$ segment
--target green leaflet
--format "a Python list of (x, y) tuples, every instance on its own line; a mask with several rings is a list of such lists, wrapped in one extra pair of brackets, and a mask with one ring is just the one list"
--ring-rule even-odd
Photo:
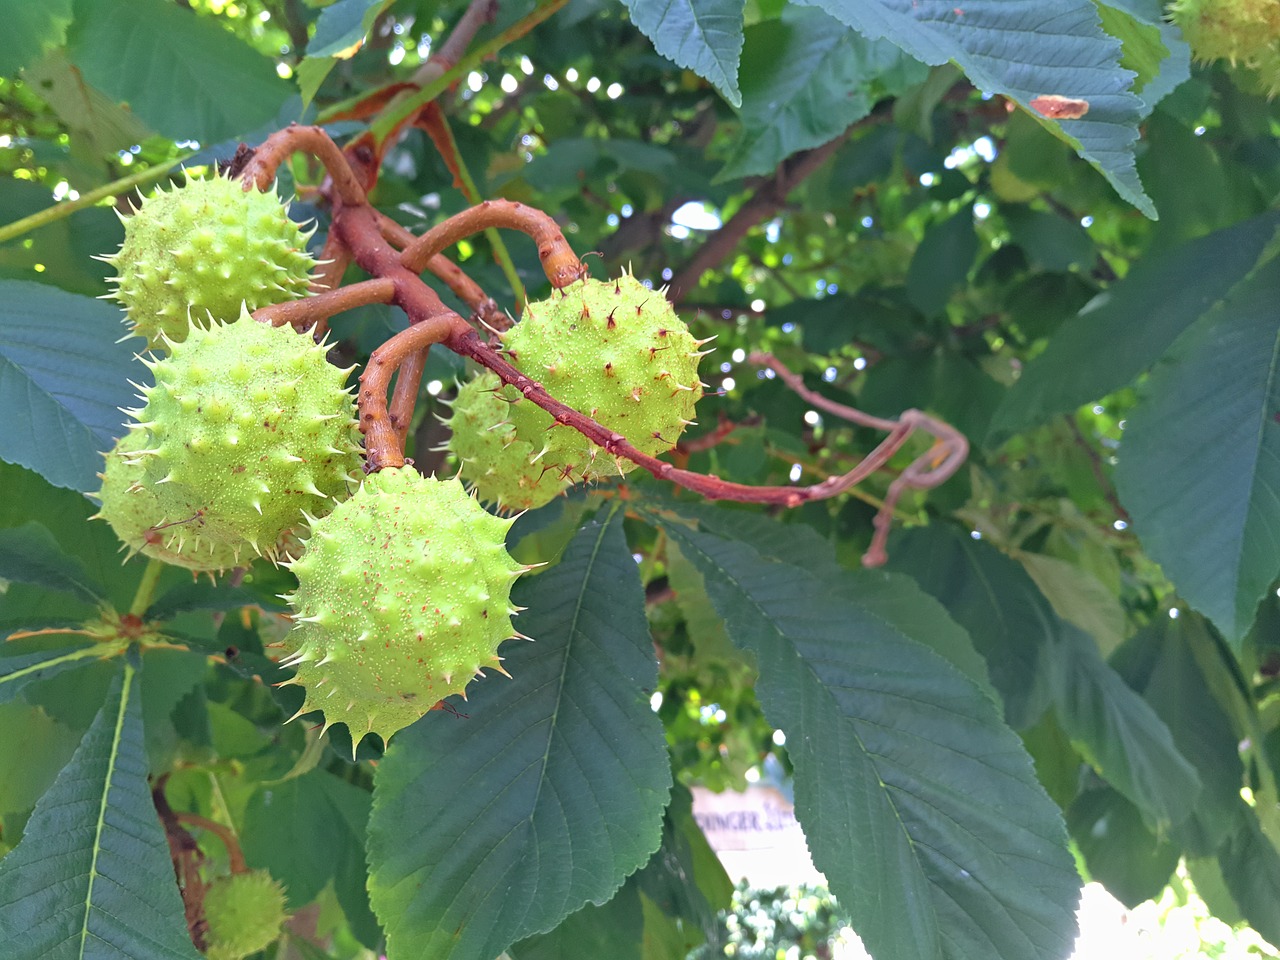
[(68, 32), (68, 53), (88, 83), (119, 101), (127, 101), (134, 113), (153, 129), (167, 137), (213, 143), (247, 133), (275, 117), (291, 90), (277, 75), (273, 63), (211, 20), (162, 0), (76, 0), (74, 20)]
[(1280, 572), (1280, 387), (1280, 334), (1276, 306), (1280, 293), (1280, 257), (1257, 268), (1179, 338), (1149, 378), (1127, 425), (1116, 473), (1117, 489), (1143, 545), (1191, 604), (1210, 618), (1235, 646), (1253, 621), (1258, 603)]
[(188, 936), (167, 845), (155, 813), (147, 777), (138, 669), (122, 662), (103, 705), (72, 758), (34, 810), (21, 841), (0, 863), (0, 955), (9, 960), (88, 960), (92, 958), (127, 958), (131, 960), (199, 960)]
[(131, 405), (134, 393), (127, 380), (145, 378), (146, 370), (134, 360), (134, 347), (119, 342), (121, 311), (104, 303), (36, 283), (12, 280), (0, 282), (0, 411), (6, 426), (0, 434), (0, 459), (23, 466), (44, 476), (51, 484), (83, 492), (98, 489), (97, 474), (102, 467), (101, 452), (109, 449), (123, 430), (124, 415), (117, 408)]
[(1088, 112), (1078, 120), (1040, 120), (1053, 132), (1072, 143), (1080, 155), (1099, 169), (1120, 195), (1154, 220), (1157, 211), (1138, 180), (1133, 155), (1143, 103), (1130, 90), (1135, 74), (1119, 65), (1122, 44), (1102, 31), (1097, 10), (1091, 0), (1035, 0), (1014, 4), (1001, 0), (973, 0), (962, 5), (936, 0), (816, 0), (815, 5), (870, 38), (886, 38), (929, 65), (954, 61), (983, 93), (1007, 95), (1029, 109), (1032, 99), (1052, 94), (1088, 102)]
[(652, 41), (657, 52), (684, 68), (692, 70), (713, 84), (732, 105), (737, 106), (743, 101), (738, 86), (739, 61), (743, 45), (743, 18), (744, 0), (674, 0), (660, 4), (636, 0), (624, 0), (630, 12), (632, 22)]
[(761, 677), (756, 691), (770, 721), (784, 730), (795, 769), (796, 813), (806, 830), (812, 854), (873, 955), (930, 958), (1050, 958), (1066, 953), (1075, 934), (1072, 908), (1080, 884), (1067, 851), (1062, 819), (1035, 779), (1029, 758), (983, 692), (939, 657), (833, 593), (802, 569), (764, 560), (747, 543), (727, 541), (672, 524), (666, 532), (700, 570), (735, 643), (757, 654)]
[(499, 649), (513, 680), (492, 674), (468, 688), (468, 701), (456, 704), (463, 717), (436, 710), (396, 736), (378, 768), (368, 838), (371, 901), (386, 930), (390, 960), (490, 960), (515, 940), (551, 929), (587, 902), (604, 903), (657, 846), (672, 780), (661, 725), (648, 704), (658, 675), (635, 565), (622, 534), (620, 514), (583, 526), (555, 567), (518, 584), (512, 599), (530, 606), (517, 625), (537, 642), (509, 641)]

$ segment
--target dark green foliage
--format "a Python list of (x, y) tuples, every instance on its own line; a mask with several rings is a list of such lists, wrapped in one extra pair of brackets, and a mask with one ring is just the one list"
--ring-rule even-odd
[[(127, 559), (88, 496), (148, 374), (105, 295), (122, 212), (179, 160), (201, 172), (293, 121), (322, 123), (338, 142), (390, 127), (388, 111), (469, 10), (465, 1), (0, 0), (0, 450), (0, 958), (198, 958), (200, 885), (239, 867), (266, 871), (286, 889), (288, 955), (333, 960), (576, 960), (749, 956), (793, 943), (820, 956), (830, 930), (848, 918), (876, 960), (1059, 960), (1071, 952), (1080, 882), (1094, 879), (1130, 906), (1160, 894), (1181, 860), (1215, 915), (1280, 941), (1280, 687), (1279, 250), (1280, 110), (1239, 67), (1199, 64), (1155, 0), (915, 3), (904, 0), (572, 0), (555, 10), (528, 0), (498, 0), (436, 98), (458, 148), (448, 157), (412, 122), (389, 140), (370, 204), (418, 235), (470, 205), (458, 183), (550, 213), (597, 281), (628, 270), (666, 293), (697, 337), (717, 337), (699, 369), (707, 390), (672, 462), (734, 483), (799, 489), (851, 470), (886, 434), (841, 418), (841, 404), (887, 420), (914, 408), (952, 424), (970, 443), (966, 464), (940, 487), (905, 490), (891, 513), (887, 568), (861, 569), (879, 510), (930, 438), (917, 434), (860, 484), (833, 497), (763, 505), (696, 498), (638, 470), (578, 487), (515, 522), (506, 547), (529, 570), (513, 590), (523, 634), (499, 647), (511, 679), (491, 673), (383, 743), (318, 725), (281, 663), (293, 574), (263, 561), (216, 581)], [(735, 890), (694, 818), (690, 787), (743, 788), (764, 773), (786, 778), (812, 854), (840, 903), (790, 904)], [(469, 237), (444, 252), (503, 309), (552, 295), (534, 242), (506, 231)], [(474, 365), (437, 343), (428, 354), (405, 449), (424, 473), (456, 474), (439, 415)], [(400, 308), (376, 302), (332, 318), (333, 361), (358, 368), (408, 321)], [(298, 156), (277, 173), (296, 219), (316, 218), (316, 257), (334, 224), (318, 164)], [(802, 379), (804, 396), (749, 359), (769, 352)], [(423, 279), (465, 317), (472, 309), (428, 271)]]

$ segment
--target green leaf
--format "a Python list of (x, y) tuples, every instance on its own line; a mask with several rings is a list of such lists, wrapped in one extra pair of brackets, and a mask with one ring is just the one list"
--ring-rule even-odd
[(1035, 779), (1029, 758), (987, 697), (943, 659), (832, 593), (803, 569), (765, 561), (752, 547), (672, 525), (666, 531), (701, 572), (735, 642), (754, 652), (762, 668), (757, 693), (771, 723), (785, 730), (795, 773), (796, 808), (814, 859), (873, 955), (924, 958), (1056, 958), (1068, 952), (1075, 932), (1072, 910), (1079, 888), (1060, 816)]
[[(94, 581), (104, 585), (113, 604), (118, 608), (127, 608), (147, 563), (146, 558), (136, 557), (127, 563), (121, 564), (122, 545), (109, 525), (103, 521), (88, 522), (98, 510), (89, 499), (70, 490), (54, 487), (36, 473), (15, 465), (0, 463), (0, 487), (6, 494), (0, 498), (0, 528), (18, 527), (34, 519), (51, 532), (63, 552), (82, 561)], [(8, 613), (17, 590), (12, 589), (0, 598), (0, 618)], [(67, 609), (66, 597), (46, 594), (60, 604), (62, 613), (76, 615), (77, 611)], [(178, 580), (191, 579), (184, 571), (174, 568), (166, 574)]]
[(1097, 256), (1093, 241), (1079, 222), (1054, 213), (1032, 209), (1023, 205), (1005, 204), (999, 208), (1014, 241), (1022, 248), (1031, 264), (1052, 272), (1065, 272), (1074, 267), (1089, 267)]
[(1191, 762), (1181, 753), (1166, 723), (1102, 658), (1092, 638), (1070, 624), (1060, 624), (1059, 665), (1055, 678), (1055, 703), (1060, 726), (1104, 778), (1137, 807), (1156, 831), (1183, 822), (1190, 815), (1201, 790), (1201, 780)]
[(1173, 833), (1190, 856), (1207, 856), (1213, 854), (1231, 829), (1244, 777), (1237, 734), (1225, 710), (1210, 687), (1209, 675), (1225, 670), (1210, 630), (1205, 620), (1184, 611), (1177, 619), (1160, 618), (1129, 639), (1112, 657), (1112, 665), (1128, 685), (1139, 692), (1167, 726), (1180, 753), (1195, 766), (1202, 784), (1190, 818), (1176, 827)]
[(131, 404), (134, 394), (127, 380), (145, 375), (145, 369), (134, 360), (134, 349), (119, 341), (121, 311), (110, 305), (39, 284), (23, 281), (0, 281), (0, 415), (6, 426), (0, 433), (0, 459), (23, 466), (44, 476), (51, 484), (84, 492), (98, 488), (97, 474), (102, 466), (102, 452), (111, 449), (126, 417), (117, 408)]
[(1117, 490), (1143, 546), (1192, 605), (1211, 619), (1237, 650), (1255, 615), (1258, 603), (1280, 573), (1280, 384), (1276, 370), (1280, 355), (1280, 257), (1260, 267), (1181, 337), (1146, 381), (1139, 404), (1130, 413), (1116, 472)]
[(990, 681), (987, 663), (977, 651), (968, 632), (957, 623), (938, 600), (928, 594), (909, 576), (884, 570), (843, 570), (840, 584), (845, 596), (868, 612), (882, 618), (890, 625), (908, 637), (929, 647), (948, 661), (984, 692), (993, 703), (1001, 706), (1002, 700)]
[(1011, 434), (1098, 399), (1129, 383), (1162, 355), (1185, 330), (1231, 290), (1252, 269), (1280, 223), (1280, 212), (1271, 212), (1165, 252), (1139, 259), (1125, 278), (1094, 299), (1073, 319), (1066, 321), (1041, 355), (1031, 361), (1007, 394), (990, 431), (988, 442), (1005, 440)]
[(465, 719), (437, 710), (394, 738), (377, 770), (369, 839), (371, 903), (386, 928), (390, 957), (491, 959), (514, 941), (550, 929), (586, 902), (604, 903), (657, 846), (671, 781), (662, 728), (648, 701), (658, 676), (637, 571), (623, 536), (620, 514), (582, 527), (554, 568), (518, 583), (512, 599), (530, 604), (519, 624), (537, 643), (508, 642), (501, 651), (514, 680), (492, 677), (469, 688)]
[[(78, 731), (73, 731), (49, 716), (44, 710), (24, 703), (2, 703), (0, 707), (0, 729), (22, 732), (20, 736), (0, 736), (0, 815), (30, 810), (52, 783), (61, 769), (70, 759), (79, 741)], [(16, 838), (6, 837), (11, 843)]]
[(307, 57), (334, 57), (348, 50), (364, 39), (379, 14), (389, 6), (392, 0), (338, 0), (322, 10), (316, 21), (314, 32), (307, 46)]
[(917, 248), (909, 266), (906, 279), (907, 296), (911, 303), (926, 316), (931, 317), (942, 312), (954, 291), (962, 285), (968, 275), (978, 251), (978, 240), (974, 227), (972, 210), (965, 205), (956, 214), (931, 226)]
[(44, 52), (61, 44), (72, 17), (72, 0), (49, 0), (32, 4), (29, 0), (0, 0), (0, 19), (5, 25), (5, 42), (0, 45), (0, 75), (12, 76), (19, 70), (40, 59)]
[(36, 584), (53, 590), (69, 592), (90, 603), (104, 600), (104, 590), (87, 571), (80, 560), (66, 554), (46, 528), (34, 520), (19, 527), (0, 530), (0, 579), (16, 582)]
[[(902, 71), (909, 62), (893, 44), (865, 40), (817, 9), (789, 6), (780, 20), (760, 23), (749, 28), (743, 55), (742, 135), (728, 163), (718, 176), (720, 180), (771, 172), (783, 160), (795, 152), (824, 144), (869, 113), (874, 103), (872, 82), (893, 71)], [(905, 79), (922, 79), (927, 71), (917, 64), (919, 74)]]
[(157, 819), (147, 778), (141, 703), (135, 669), (125, 662), (113, 682), (107, 698), (71, 760), (35, 808), (19, 845), (0, 861), (0, 954), (8, 960), (84, 960), (91, 957), (127, 957), (131, 960), (200, 960), (187, 934), (181, 902), (165, 838)]
[(83, 146), (86, 152), (96, 156), (111, 153), (140, 143), (149, 136), (149, 131), (130, 110), (117, 104), (109, 97), (86, 83), (79, 70), (68, 61), (65, 51), (59, 49), (23, 71), (23, 78), (57, 114)]
[(83, 661), (101, 656), (101, 651), (93, 645), (79, 646), (70, 649), (38, 650), (15, 649), (16, 644), (10, 640), (0, 650), (0, 704), (12, 700), (24, 686), (34, 681), (43, 680), (79, 664)]
[(1181, 850), (1165, 834), (1155, 835), (1148, 830), (1137, 808), (1112, 788), (1086, 789), (1071, 805), (1066, 814), (1068, 827), (1087, 865), (1090, 879), (1102, 883), (1112, 895), (1131, 908), (1147, 900), (1159, 897), (1177, 866)]
[(196, 610), (228, 611), (251, 605), (263, 604), (262, 598), (248, 589), (223, 583), (213, 583), (206, 581), (194, 580), (177, 584), (159, 596), (145, 614), (148, 619), (163, 621), (168, 620), (181, 613)]
[(890, 542), (890, 568), (912, 574), (928, 594), (932, 594), (969, 633), (975, 646), (986, 658), (992, 682), (1004, 699), (1006, 719), (1019, 730), (1031, 726), (1051, 702), (1055, 706), (1060, 726), (1106, 778), (1156, 824), (1174, 824), (1186, 819), (1199, 787), (1194, 768), (1180, 752), (1164, 723), (1101, 657), (1092, 639), (1070, 624), (1061, 621), (1021, 565), (986, 543), (965, 537), (960, 531), (936, 525), (903, 533)]
[[(367, 792), (337, 779), (331, 774), (317, 770), (281, 783), (263, 785), (250, 799), (246, 807), (241, 835), (245, 856), (251, 867), (266, 869), (285, 886), (291, 908), (296, 909), (312, 901), (333, 876), (343, 859), (353, 855), (361, 860), (371, 799)], [(324, 837), (324, 843), (299, 843), (299, 837)], [(281, 823), (290, 825), (288, 830), (281, 830)]]
[(1121, 44), (1103, 32), (1093, 0), (1026, 0), (1012, 5), (1005, 0), (971, 0), (961, 6), (942, 0), (815, 0), (815, 4), (869, 38), (886, 38), (931, 66), (954, 60), (983, 93), (1010, 97), (1031, 111), (1030, 100), (1049, 94), (1087, 101), (1090, 109), (1082, 119), (1041, 122), (1072, 142), (1079, 154), (1099, 169), (1121, 196), (1154, 220), (1156, 211), (1136, 175), (1134, 152), (1143, 103), (1130, 90), (1134, 75), (1119, 65)]
[(1080, 628), (1093, 638), (1104, 655), (1109, 654), (1124, 640), (1126, 629), (1125, 612), (1116, 594), (1089, 572), (1073, 563), (1046, 554), (1019, 552), (1015, 556), (1060, 617)]
[(506, 954), (514, 960), (598, 960), (606, 957), (612, 960), (641, 960), (644, 921), (640, 893), (633, 875), (615, 896), (603, 905), (589, 904), (569, 916), (552, 931), (529, 938), (511, 946)]
[(1108, 0), (1098, 5), (1102, 24), (1107, 33), (1121, 40), (1123, 47), (1121, 65), (1136, 72), (1135, 90), (1143, 100), (1142, 117), (1148, 116), (1156, 104), (1190, 77), (1191, 52), (1179, 29), (1163, 17), (1163, 4), (1146, 0)]
[(1052, 694), (1051, 678), (1057, 637), (1057, 621), (1044, 598), (1022, 569), (989, 546), (966, 537), (959, 531), (937, 524), (904, 532), (891, 540), (889, 569), (908, 574), (945, 607), (952, 618), (967, 630), (976, 649), (986, 660), (991, 682), (1003, 699), (1005, 720), (1017, 730), (1033, 725), (1049, 705)]
[(719, 932), (718, 911), (730, 908), (734, 886), (695, 819), (692, 810), (692, 793), (678, 782), (672, 792), (672, 799), (664, 818), (662, 843), (645, 867), (630, 879), (662, 911), (709, 940)]
[(277, 75), (274, 64), (215, 22), (164, 0), (75, 0), (75, 19), (68, 33), (68, 54), (90, 85), (127, 104), (143, 122), (166, 137), (214, 143), (247, 133), (274, 118), (291, 90)]
[(744, 0), (665, 0), (661, 4), (645, 0), (624, 0), (635, 26), (652, 41), (657, 52), (681, 67), (693, 71), (716, 87), (731, 105), (740, 106), (743, 99), (738, 87), (739, 63), (744, 43), (743, 30)]
[(1271, 943), (1280, 942), (1280, 855), (1271, 841), (1263, 832), (1256, 812), (1237, 797), (1235, 803), (1234, 829), (1218, 853), (1218, 862), (1227, 887), (1250, 926)]

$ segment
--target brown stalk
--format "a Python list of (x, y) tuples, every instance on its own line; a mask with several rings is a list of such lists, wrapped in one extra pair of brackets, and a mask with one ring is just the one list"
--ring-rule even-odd
[[(344, 155), (321, 130), (294, 126), (273, 135), (251, 158), (243, 173), (247, 182), (269, 181), (292, 144), (317, 155), (331, 175), (325, 191), (333, 204), (332, 242), (375, 279), (258, 312), (273, 321), (298, 323), (362, 303), (391, 301), (405, 310), (411, 326), (376, 348), (360, 378), (359, 424), (365, 435), (366, 472), (404, 465), (405, 441), (429, 347), (437, 342), (485, 367), (553, 417), (552, 429), (576, 429), (611, 456), (632, 461), (660, 479), (667, 480), (710, 499), (773, 504), (788, 507), (841, 494), (886, 465), (917, 429), (935, 436), (936, 444), (895, 478), (874, 521), (875, 533), (862, 562), (870, 567), (885, 562), (884, 546), (896, 504), (904, 490), (934, 487), (955, 473), (968, 453), (967, 439), (953, 428), (921, 412), (908, 409), (896, 420), (874, 417), (808, 390), (800, 378), (768, 354), (754, 354), (751, 361), (770, 368), (794, 391), (816, 407), (853, 423), (885, 431), (889, 435), (848, 472), (808, 486), (751, 486), (685, 470), (639, 451), (622, 436), (549, 395), (543, 386), (517, 370), (463, 318), (446, 307), (418, 273), (431, 268), (455, 281), (451, 285), (467, 303), (478, 299), (479, 287), (459, 281), (441, 251), (464, 237), (495, 226), (519, 229), (535, 239), (544, 270), (554, 286), (565, 287), (587, 272), (552, 218), (533, 208), (503, 200), (486, 201), (445, 220), (418, 238), (369, 207), (363, 188)], [(792, 172), (793, 177), (804, 177), (835, 148), (831, 144), (805, 155)], [(715, 443), (733, 428), (721, 425), (713, 435)], [(389, 383), (398, 370), (395, 392), (388, 403)], [(696, 257), (685, 272), (689, 273), (704, 258)]]
[(431, 258), (464, 238), (492, 227), (514, 229), (526, 233), (535, 241), (545, 274), (556, 288), (564, 287), (586, 275), (586, 269), (569, 246), (556, 222), (544, 212), (517, 202), (502, 200), (487, 200), (437, 224), (402, 251), (401, 263), (416, 274), (426, 267)]
[(375, 303), (391, 303), (395, 293), (395, 285), (393, 281), (379, 276), (301, 299), (284, 302), (259, 308), (253, 314), (255, 319), (278, 326), (290, 324), (300, 331), (311, 327), (337, 314), (357, 307)]

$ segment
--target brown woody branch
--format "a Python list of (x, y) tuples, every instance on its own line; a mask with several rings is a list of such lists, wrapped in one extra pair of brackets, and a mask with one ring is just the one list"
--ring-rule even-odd
[(689, 261), (675, 275), (670, 284), (673, 301), (678, 303), (696, 289), (703, 273), (719, 264), (733, 253), (750, 229), (774, 216), (784, 205), (787, 197), (802, 181), (817, 171), (845, 141), (852, 131), (852, 127), (843, 134), (821, 146), (795, 155), (783, 162), (777, 169), (722, 227), (711, 234)]
[[(810, 392), (798, 377), (770, 355), (753, 354), (752, 361), (772, 368), (789, 386), (813, 405), (857, 424), (886, 431), (889, 435), (850, 471), (809, 486), (751, 486), (685, 470), (639, 451), (622, 436), (549, 395), (543, 386), (513, 367), (460, 316), (447, 308), (418, 274), (431, 267), (448, 277), (456, 268), (441, 256), (443, 250), (464, 237), (492, 227), (509, 227), (528, 233), (537, 244), (544, 270), (554, 286), (563, 288), (587, 273), (552, 218), (533, 208), (503, 200), (485, 201), (415, 237), (369, 206), (363, 188), (344, 155), (321, 130), (293, 126), (269, 138), (244, 168), (246, 184), (272, 180), (291, 143), (315, 153), (330, 173), (326, 191), (334, 205), (331, 242), (375, 279), (260, 311), (261, 319), (296, 323), (327, 316), (359, 303), (391, 302), (405, 310), (411, 326), (376, 348), (360, 378), (359, 425), (365, 434), (366, 472), (403, 465), (405, 440), (429, 347), (437, 342), (485, 367), (553, 417), (553, 427), (576, 429), (609, 455), (631, 461), (658, 477), (710, 498), (790, 506), (842, 494), (884, 466), (918, 428), (936, 437), (934, 448), (914, 461), (891, 483), (863, 563), (869, 566), (885, 562), (884, 544), (897, 500), (906, 489), (934, 487), (954, 473), (967, 455), (968, 443), (959, 432), (921, 412), (908, 409), (897, 421), (874, 417)], [(840, 140), (805, 155), (777, 183), (774, 202), (780, 205), (788, 190), (820, 165)], [(747, 204), (757, 211), (735, 226), (743, 210), (717, 235), (738, 236), (769, 213), (762, 193)], [(710, 242), (682, 274), (696, 278), (718, 247)], [(480, 289), (453, 279), (470, 301)], [(722, 423), (712, 435), (716, 443), (733, 428)], [(388, 404), (389, 384), (398, 371), (396, 390)]]
[(494, 227), (514, 229), (526, 233), (535, 241), (545, 274), (556, 288), (564, 287), (587, 274), (585, 268), (569, 246), (556, 222), (544, 212), (517, 202), (502, 200), (487, 200), (437, 224), (403, 250), (400, 262), (416, 274), (426, 267), (431, 258), (464, 238)]
[(334, 191), (344, 204), (357, 205), (365, 202), (365, 190), (344, 153), (321, 127), (293, 124), (270, 135), (254, 152), (240, 175), (244, 181), (246, 190), (253, 186), (262, 191), (270, 189), (275, 180), (279, 165), (295, 152), (306, 152), (315, 156), (325, 167)]
[(341, 287), (298, 300), (287, 301), (259, 308), (253, 314), (255, 319), (278, 326), (290, 324), (300, 331), (314, 326), (341, 312), (374, 303), (391, 303), (395, 294), (395, 285), (393, 281), (379, 276), (371, 279)]
[[(474, 319), (484, 323), (490, 329), (499, 332), (509, 329), (513, 322), (496, 300), (491, 297), (473, 280), (442, 253), (429, 259), (425, 268), (447, 285), (472, 311)], [(383, 236), (392, 246), (402, 250), (417, 239), (416, 235), (395, 221), (380, 212), (374, 211)]]

